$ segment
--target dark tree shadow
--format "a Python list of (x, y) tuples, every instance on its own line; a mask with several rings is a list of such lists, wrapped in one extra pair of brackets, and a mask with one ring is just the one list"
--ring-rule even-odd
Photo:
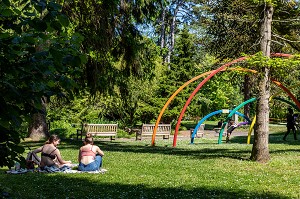
[[(138, 185), (133, 185), (117, 183), (106, 183), (103, 179), (102, 174), (52, 174), (45, 174), (27, 173), (29, 174), (9, 175), (5, 175), (6, 186), (1, 188), (2, 196), (1, 198), (48, 198), (70, 198), (74, 199), (81, 198), (99, 198), (103, 199), (122, 198), (139, 199), (143, 198), (147, 199), (158, 198), (170, 199), (179, 198), (188, 198), (192, 199), (207, 198), (230, 198), (234, 199), (239, 198), (261, 198), (284, 199), (288, 199), (289, 197), (266, 192), (266, 193), (251, 192), (239, 189), (225, 189), (221, 187), (212, 187), (211, 185), (203, 186), (195, 185), (195, 188), (185, 188), (184, 184), (176, 188), (151, 187), (147, 186), (142, 183)], [(11, 182), (20, 182), (17, 184), (11, 184)], [(30, 189), (26, 189), (26, 187), (31, 187)], [(5, 191), (7, 190), (12, 190), (9, 192)]]

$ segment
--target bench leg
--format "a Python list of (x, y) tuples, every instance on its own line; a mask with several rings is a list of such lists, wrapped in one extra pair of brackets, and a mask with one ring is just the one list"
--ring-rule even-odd
[(163, 135), (163, 139), (169, 139), (169, 135)]
[(116, 139), (112, 136), (110, 136), (110, 140), (112, 141)]
[[(142, 140), (142, 136), (140, 132), (136, 132), (136, 140)], [(139, 139), (139, 137), (140, 137), (140, 138)]]

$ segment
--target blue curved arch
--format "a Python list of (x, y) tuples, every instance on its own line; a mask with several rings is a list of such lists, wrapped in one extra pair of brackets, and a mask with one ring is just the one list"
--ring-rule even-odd
[[(201, 119), (196, 126), (192, 134), (191, 139), (191, 144), (195, 143), (194, 142), (194, 139), (196, 135), (198, 129), (204, 121), (213, 116), (214, 115), (222, 113), (231, 113), (232, 110), (224, 109), (220, 109), (222, 110), (215, 111), (211, 113), (210, 113)], [(236, 110), (234, 114), (236, 114), (246, 119), (248, 123), (251, 123), (251, 120), (245, 115), (237, 111)]]

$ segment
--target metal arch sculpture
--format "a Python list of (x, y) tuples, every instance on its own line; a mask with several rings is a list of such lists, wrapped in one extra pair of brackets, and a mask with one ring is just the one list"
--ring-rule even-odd
[(247, 104), (256, 100), (256, 98), (252, 98), (242, 103), (232, 110), (232, 111), (227, 117), (222, 125), (219, 135), (218, 144), (221, 144), (223, 132), (224, 132), (224, 129), (227, 124), (229, 120), (236, 111), (239, 110), (239, 109)]
[[(283, 84), (277, 81), (272, 78), (271, 77), (272, 82), (276, 84), (278, 86), (290, 96), (297, 106), (299, 110), (300, 108), (300, 103), (290, 91), (289, 89), (284, 86), (283, 85)], [(230, 118), (233, 114), (230, 113), (227, 118), (225, 122), (224, 123), (225, 125), (222, 125), (219, 136), (218, 143), (221, 144), (222, 139), (222, 135), (224, 131), (225, 126), (227, 123)], [(233, 111), (236, 111), (243, 106), (248, 103), (256, 100), (256, 98), (251, 98), (253, 99), (250, 99), (236, 107)], [(250, 144), (249, 137), (250, 135), (251, 137), (251, 134), (254, 124), (256, 120), (256, 115), (253, 120), (249, 130), (248, 135), (247, 143), (249, 142)]]
[[(173, 141), (173, 147), (177, 146), (176, 145), (176, 142), (179, 128), (180, 124), (186, 109), (189, 104), (191, 100), (194, 96), (200, 89), (209, 79), (210, 78), (207, 78), (201, 82), (193, 92), (190, 96), (183, 108), (180, 115), (176, 125), (175, 130)], [(276, 54), (272, 54), (272, 56), (285, 57), (289, 57), (293, 55), (288, 54), (274, 53)], [(284, 89), (282, 84), (279, 82), (275, 80), (272, 81), (279, 86)], [(215, 70), (216, 72), (212, 73), (209, 77), (212, 75), (213, 75), (220, 71), (224, 65), (219, 68), (220, 69)], [(300, 104), (297, 100), (295, 101), (298, 107), (298, 102), (300, 106)], [(232, 62), (228, 63), (231, 65), (232, 65)], [(288, 94), (292, 94), (290, 93), (288, 92)], [(286, 89), (285, 91), (287, 92)], [(221, 136), (221, 131), (220, 134)]]
[[(244, 60), (249, 57), (242, 57), (226, 64), (221, 66), (221, 67), (216, 70), (212, 71), (209, 73), (204, 73), (207, 74), (211, 74), (201, 82), (197, 87), (190, 97), (191, 98), (195, 95), (195, 94), (209, 79), (217, 73), (223, 70), (224, 70), (229, 66), (235, 63), (237, 63)], [(197, 79), (193, 78), (194, 79), (193, 81), (189, 81), (187, 82), (171, 96), (167, 102), (164, 107), (161, 111), (159, 116), (157, 119), (153, 133), (152, 137), (152, 141), (151, 145), (154, 146), (155, 144), (155, 137), (158, 125), (160, 121), (162, 115), (164, 111), (172, 99), (186, 86)], [(293, 55), (287, 54), (279, 53), (275, 53), (271, 55), (274, 57), (290, 57)], [(176, 131), (174, 137), (174, 138), (177, 137)], [(189, 103), (191, 99), (187, 101), (187, 103)], [(173, 145), (174, 147), (174, 142), (175, 138), (173, 141)], [(175, 142), (175, 147), (176, 145), (176, 140)], [(200, 78), (199, 76), (198, 80)], [(177, 132), (178, 134), (178, 129)], [(202, 76), (204, 76), (203, 74)], [(181, 123), (181, 120), (180, 121)]]
[[(251, 102), (256, 101), (256, 98), (252, 98), (244, 102), (239, 105), (234, 109), (232, 111), (227, 117), (221, 128), (218, 141), (218, 144), (221, 144), (222, 140), (222, 135), (224, 131), (224, 129), (229, 120), (232, 116), (234, 113), (234, 111), (236, 111), (240, 109), (242, 107)], [(247, 142), (249, 145), (250, 141), (251, 133), (255, 122), (256, 120), (256, 114), (250, 126), (250, 128), (248, 134)], [(298, 100), (295, 101), (297, 101), (296, 103), (299, 110), (300, 108), (300, 104)], [(289, 95), (292, 99), (294, 98), (295, 100), (295, 98), (289, 91)], [(282, 89), (284, 90), (288, 89), (284, 87), (286, 89)]]
[[(195, 143), (194, 142), (194, 139), (196, 135), (197, 131), (202, 123), (208, 119), (209, 118), (215, 115), (222, 113), (231, 113), (232, 111), (233, 110), (224, 109), (220, 109), (222, 110), (218, 110), (210, 113), (202, 118), (198, 123), (194, 129), (191, 137), (191, 144)], [(247, 120), (247, 123), (251, 123), (251, 121), (248, 117), (241, 113), (237, 111), (233, 114), (236, 114), (242, 117)]]

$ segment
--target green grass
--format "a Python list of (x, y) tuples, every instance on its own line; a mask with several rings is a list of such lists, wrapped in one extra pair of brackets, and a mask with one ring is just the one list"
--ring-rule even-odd
[[(269, 146), (271, 158), (270, 162), (265, 164), (249, 161), (252, 145), (246, 145), (246, 137), (233, 137), (230, 144), (217, 145), (217, 138), (205, 139), (196, 139), (195, 144), (190, 145), (188, 139), (177, 141), (177, 148), (172, 148), (172, 139), (166, 140), (157, 139), (155, 147), (150, 146), (151, 140), (136, 141), (127, 139), (118, 139), (114, 141), (99, 141), (95, 142), (105, 153), (103, 165), (109, 171), (104, 174), (69, 174), (57, 173), (53, 174), (37, 173), (29, 173), (16, 175), (4, 174), (4, 168), (0, 175), (0, 185), (2, 194), (7, 191), (10, 198), (300, 198), (300, 176), (300, 159), (299, 155), (300, 149), (300, 142), (293, 141), (291, 134), (286, 142), (282, 141), (282, 133), (275, 133), (270, 135), (270, 142)], [(82, 142), (66, 140), (59, 146), (64, 159), (76, 162), (78, 150)], [(41, 145), (41, 142), (24, 142), (23, 144), (34, 148)]]

